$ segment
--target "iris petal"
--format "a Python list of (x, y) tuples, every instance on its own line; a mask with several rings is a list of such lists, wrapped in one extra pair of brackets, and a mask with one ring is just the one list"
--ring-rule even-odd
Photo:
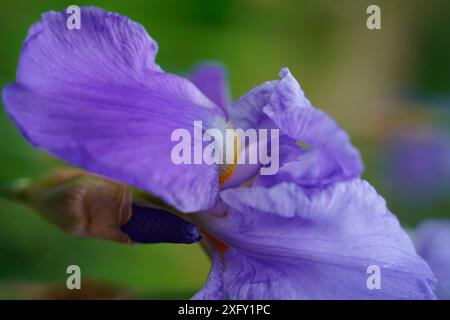
[(217, 63), (204, 63), (197, 66), (194, 70), (190, 78), (193, 83), (209, 98), (218, 106), (222, 108), (226, 114), (227, 109), (231, 102), (228, 85), (228, 79), (227, 74), (225, 68), (221, 65)]
[(81, 12), (82, 25), (80, 30), (70, 30), (66, 28), (66, 14), (62, 12), (50, 12), (43, 15), (42, 20), (32, 27), (21, 54), (17, 75), (17, 82), (3, 89), (3, 98), (7, 111), (27, 139), (34, 145), (45, 149), (71, 164), (80, 166), (89, 171), (115, 179), (158, 196), (182, 211), (189, 212), (208, 208), (214, 205), (218, 189), (218, 179), (217, 166), (201, 164), (195, 166), (187, 164), (175, 165), (171, 158), (171, 150), (175, 143), (171, 141), (171, 134), (175, 129), (184, 128), (193, 135), (193, 120), (209, 120), (215, 117), (223, 117), (223, 111), (207, 98), (189, 81), (172, 74), (165, 73), (153, 62), (157, 51), (156, 42), (148, 35), (143, 27), (125, 17), (92, 7), (82, 7)]
[(235, 102), (229, 110), (231, 121), (238, 127), (246, 129), (248, 128), (273, 127), (280, 129), (280, 151), (286, 148), (285, 144), (289, 147), (298, 141), (306, 144), (311, 148), (299, 152), (295, 158), (289, 157), (280, 159), (281, 168), (279, 174), (271, 176), (261, 176), (258, 183), (265, 185), (273, 185), (282, 181), (291, 181), (304, 186), (316, 186), (353, 178), (359, 177), (363, 169), (362, 161), (358, 152), (351, 143), (346, 132), (338, 126), (332, 118), (322, 111), (312, 106), (310, 101), (306, 98), (299, 84), (287, 69), (283, 69), (280, 74), (281, 80), (267, 82), (255, 88)]
[(212, 260), (212, 266), (206, 282), (202, 289), (198, 292), (191, 298), (194, 300), (216, 300), (223, 299), (224, 297), (223, 267), (221, 259), (217, 253), (213, 253)]
[[(206, 214), (198, 216), (208, 231), (230, 247), (223, 256), (224, 295), (234, 299), (435, 299), (433, 291), (435, 279), (426, 262), (419, 257), (407, 235), (401, 228), (396, 218), (388, 211), (385, 202), (367, 182), (356, 179), (348, 182), (343, 182), (312, 190), (303, 188), (291, 183), (279, 184), (271, 188), (258, 187), (229, 189), (221, 192), (221, 197), (229, 208), (227, 216), (216, 216)], [(381, 288), (371, 290), (367, 285), (369, 266), (378, 266), (380, 270)]]
[(427, 261), (436, 276), (438, 281), (436, 293), (439, 299), (443, 299), (450, 300), (450, 228), (450, 220), (431, 220), (425, 222), (419, 226), (417, 230), (412, 236), (418, 254)]

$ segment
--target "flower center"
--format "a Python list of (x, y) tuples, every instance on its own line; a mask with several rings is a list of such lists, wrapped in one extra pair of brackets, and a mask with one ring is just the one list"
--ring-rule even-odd
[(215, 237), (210, 234), (204, 230), (202, 228), (201, 232), (205, 238), (207, 238), (217, 251), (222, 254), (226, 252), (229, 248), (229, 246)]
[[(219, 184), (222, 185), (231, 177), (236, 168), (240, 150), (240, 140), (239, 136), (235, 133), (234, 129), (231, 123), (227, 121), (226, 126), (227, 132), (232, 132), (232, 134), (227, 134), (225, 135), (227, 142), (223, 145), (228, 146), (224, 149), (224, 153), (225, 154), (221, 155), (224, 163), (219, 165)], [(232, 152), (232, 154), (227, 154), (227, 152)]]

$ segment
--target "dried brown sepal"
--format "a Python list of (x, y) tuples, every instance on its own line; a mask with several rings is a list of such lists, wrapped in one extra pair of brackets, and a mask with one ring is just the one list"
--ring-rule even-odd
[(126, 243), (131, 243), (129, 236), (121, 231), (120, 226), (126, 223), (131, 217), (131, 210), (133, 198), (129, 187), (114, 181), (76, 169), (68, 169), (64, 168), (56, 171), (44, 178), (21, 187), (15, 194), (15, 198), (33, 209), (46, 219), (71, 234), (104, 239)]

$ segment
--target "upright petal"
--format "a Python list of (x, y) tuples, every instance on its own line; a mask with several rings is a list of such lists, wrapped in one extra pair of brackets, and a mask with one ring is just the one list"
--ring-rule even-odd
[[(197, 217), (208, 231), (228, 245), (229, 249), (223, 255), (223, 274), (225, 294), (234, 299), (424, 299), (435, 298), (432, 290), (434, 277), (427, 264), (416, 254), (411, 242), (395, 217), (387, 209), (384, 201), (366, 181), (354, 180), (330, 185), (326, 188), (310, 190), (301, 188), (292, 183), (279, 184), (271, 188), (237, 188), (223, 191), (220, 196), (229, 207), (228, 215), (224, 216), (204, 214)], [(370, 285), (372, 268), (379, 268), (380, 289)]]
[(450, 300), (450, 220), (432, 220), (426, 222), (419, 226), (417, 230), (413, 235), (413, 240), (418, 253), (430, 266), (438, 280), (436, 294), (439, 299), (443, 299)]
[(226, 71), (222, 65), (215, 63), (205, 63), (197, 66), (194, 70), (191, 76), (191, 81), (210, 99), (220, 107), (227, 113), (227, 109), (231, 102), (230, 94), (229, 91), (228, 80)]
[(257, 86), (234, 102), (229, 109), (229, 115), (230, 119), (235, 126), (235, 127), (244, 129), (257, 128), (268, 119), (266, 114), (263, 112), (263, 108), (269, 103), (272, 92), (277, 85), (279, 81), (269, 81)]
[(3, 99), (8, 112), (26, 138), (34, 145), (46, 149), (57, 156), (73, 164), (144, 190), (162, 198), (170, 204), (183, 211), (194, 211), (208, 208), (214, 204), (218, 188), (217, 166), (174, 164), (171, 158), (171, 149), (176, 144), (170, 140), (174, 129), (183, 128), (193, 134), (193, 122), (200, 119), (206, 123), (216, 117), (223, 117), (223, 112), (206, 97), (189, 81), (175, 75), (164, 73), (154, 62), (157, 46), (142, 27), (125, 17), (93, 7), (83, 7), (81, 11), (81, 29), (70, 30), (66, 28), (67, 15), (63, 12), (50, 12), (43, 15), (42, 20), (32, 27), (22, 50), (17, 75), (17, 82), (3, 89)]
[(282, 167), (278, 175), (261, 177), (259, 182), (263, 185), (273, 185), (282, 181), (292, 181), (305, 186), (316, 186), (353, 178), (359, 177), (363, 168), (359, 153), (352, 145), (346, 132), (339, 127), (333, 119), (323, 112), (313, 107), (310, 102), (305, 96), (299, 84), (287, 69), (283, 69), (280, 74), (281, 80), (267, 82), (257, 87), (235, 102), (230, 109), (230, 119), (236, 126), (244, 128), (267, 127), (279, 127), (281, 135), (285, 135), (294, 141), (298, 141), (309, 146), (309, 152), (300, 152), (297, 158), (282, 162)]

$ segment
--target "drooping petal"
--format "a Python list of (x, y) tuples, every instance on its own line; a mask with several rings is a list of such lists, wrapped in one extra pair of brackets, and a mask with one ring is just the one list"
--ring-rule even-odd
[(144, 190), (162, 198), (170, 204), (185, 212), (209, 208), (214, 204), (218, 188), (217, 166), (176, 164), (171, 160), (171, 149), (177, 143), (170, 140), (173, 130), (180, 128), (188, 130), (192, 137), (194, 120), (202, 120), (207, 124), (213, 117), (223, 117), (223, 112), (206, 97), (189, 81), (175, 75), (164, 73), (154, 62), (157, 46), (142, 27), (125, 17), (92, 7), (83, 7), (81, 11), (81, 29), (70, 30), (66, 28), (67, 15), (63, 12), (50, 12), (43, 15), (42, 20), (32, 27), (22, 51), (17, 74), (17, 82), (3, 89), (3, 100), (8, 112), (26, 138), (34, 145), (46, 149), (57, 156), (73, 164)]
[(215, 63), (205, 63), (197, 66), (194, 70), (191, 76), (191, 81), (210, 99), (218, 106), (222, 108), (226, 114), (227, 109), (231, 102), (230, 94), (229, 91), (228, 80), (226, 71), (222, 65)]
[(211, 269), (206, 282), (202, 289), (195, 294), (192, 298), (192, 300), (219, 300), (224, 298), (223, 268), (222, 262), (217, 252), (214, 252), (212, 256), (212, 264)]
[[(271, 188), (258, 187), (229, 189), (222, 192), (220, 196), (229, 207), (228, 215), (223, 217), (204, 214), (197, 217), (209, 232), (227, 244), (230, 248), (223, 254), (224, 286), (225, 294), (233, 299), (424, 299), (435, 298), (432, 290), (434, 277), (427, 264), (416, 254), (411, 242), (395, 217), (388, 210), (384, 201), (368, 183), (360, 180), (333, 184), (321, 189), (308, 190), (291, 183), (279, 184)], [(368, 286), (373, 266), (380, 271), (380, 289)]]
[[(309, 152), (303, 152), (295, 159), (290, 158), (289, 161), (281, 162), (282, 167), (279, 175), (261, 177), (260, 184), (265, 185), (273, 185), (281, 181), (292, 181), (305, 186), (317, 186), (357, 177), (362, 173), (362, 163), (358, 152), (352, 145), (346, 132), (339, 127), (333, 119), (323, 112), (313, 107), (310, 102), (305, 96), (299, 84), (287, 69), (283, 69), (280, 74), (281, 80), (267, 82), (257, 87), (234, 103), (230, 109), (230, 118), (238, 127), (247, 128), (270, 127), (274, 125), (280, 129), (280, 134), (288, 137), (294, 141), (299, 141), (310, 146)], [(273, 125), (268, 125), (269, 120)]]
[(412, 236), (418, 254), (429, 264), (437, 279), (438, 280), (436, 294), (439, 299), (443, 299), (450, 300), (450, 220), (432, 220), (426, 222), (419, 226), (417, 230)]
[(169, 243), (180, 243), (191, 244), (199, 241), (201, 237), (196, 226), (178, 217), (159, 209), (147, 207), (142, 207), (133, 203), (132, 210), (132, 214), (130, 220), (125, 224), (121, 226), (121, 230), (129, 236), (132, 241), (140, 243), (158, 243), (162, 242)]

